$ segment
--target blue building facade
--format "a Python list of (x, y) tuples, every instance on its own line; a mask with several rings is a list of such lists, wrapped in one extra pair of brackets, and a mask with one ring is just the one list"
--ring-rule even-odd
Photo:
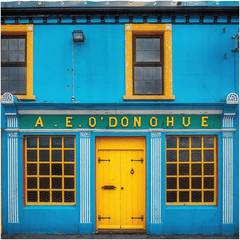
[[(239, 54), (238, 50), (239, 6), (238, 1), (158, 2), (53, 2), (18, 2), (2, 2), (2, 73), (1, 77), (2, 95), (1, 102), (2, 150), (2, 233), (92, 233), (104, 230), (115, 229), (123, 231), (127, 229), (143, 230), (150, 234), (239, 234), (239, 113), (238, 109), (239, 81)], [(143, 187), (139, 188), (140, 182), (133, 183), (132, 189), (139, 189), (137, 194), (126, 197), (127, 204), (120, 203), (120, 218), (114, 210), (110, 211), (107, 207), (118, 201), (114, 196), (102, 195), (101, 190), (120, 195), (129, 185), (107, 191), (114, 183), (116, 173), (105, 182), (106, 186), (98, 189), (101, 164), (110, 164), (110, 152), (136, 151), (137, 144), (128, 149), (128, 139), (135, 141), (144, 138), (143, 157), (129, 161), (144, 166)], [(140, 192), (143, 197), (136, 215), (131, 215), (128, 223), (123, 224), (127, 217), (121, 217), (126, 205), (129, 212), (133, 212)], [(130, 166), (127, 178), (137, 175), (135, 165)], [(119, 183), (123, 182), (124, 177), (120, 177)]]

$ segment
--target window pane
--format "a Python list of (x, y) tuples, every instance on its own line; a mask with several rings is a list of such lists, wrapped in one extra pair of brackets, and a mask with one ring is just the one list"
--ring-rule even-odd
[(64, 178), (64, 189), (74, 189), (74, 178)]
[(25, 62), (25, 51), (18, 51), (19, 57), (19, 62)]
[(18, 89), (19, 94), (26, 94), (26, 80), (24, 81), (19, 81), (19, 91)]
[(202, 153), (201, 150), (192, 150), (191, 153), (191, 159), (192, 157), (191, 161), (194, 162), (201, 162), (202, 160), (202, 156), (201, 158)]
[(62, 164), (52, 164), (52, 175), (62, 175)]
[(170, 191), (172, 192), (168, 191), (167, 194), (167, 202), (177, 202), (177, 192), (175, 191)]
[(204, 148), (214, 148), (214, 138), (212, 137), (204, 137)]
[(40, 189), (49, 189), (50, 187), (50, 178), (40, 178)]
[(9, 67), (9, 80), (18, 80), (19, 78), (19, 68), (17, 67)]
[(48, 191), (40, 191), (40, 202), (50, 202), (50, 192)]
[(19, 50), (25, 50), (25, 39), (19, 39)]
[(74, 137), (64, 137), (64, 148), (74, 148), (75, 147), (74, 144)]
[(187, 191), (179, 191), (179, 202), (189, 202), (189, 192)]
[(27, 178), (27, 188), (30, 189), (37, 189), (37, 178)]
[(49, 164), (39, 164), (39, 174), (42, 175), (49, 175), (50, 173), (49, 168)]
[(19, 60), (19, 52), (17, 51), (9, 51), (9, 62), (18, 62)]
[(177, 148), (177, 137), (167, 137), (167, 148)]
[(37, 137), (27, 137), (27, 148), (37, 148)]
[(143, 80), (143, 71), (142, 67), (134, 67), (134, 80)]
[(64, 167), (64, 175), (74, 175), (74, 164), (65, 164)]
[(27, 194), (27, 201), (30, 202), (37, 202), (38, 196), (38, 192), (36, 191), (28, 191)]
[(19, 78), (18, 76), (19, 80), (26, 80), (26, 67), (20, 67), (18, 68), (19, 72)]
[(204, 150), (204, 162), (213, 162), (214, 160), (214, 151), (212, 150)]
[(145, 82), (143, 81), (135, 81), (134, 84), (134, 94), (144, 94), (145, 92), (144, 93)]
[(179, 189), (189, 189), (189, 178), (179, 178)]
[(204, 180), (204, 189), (213, 189), (214, 187), (214, 178), (212, 177), (205, 177)]
[(168, 176), (173, 175), (177, 175), (177, 164), (167, 164), (167, 174)]
[(9, 39), (9, 50), (18, 50), (18, 39)]
[(1, 81), (1, 94), (4, 94), (5, 92), (9, 92), (8, 87), (8, 81)]
[(152, 93), (155, 94), (162, 94), (162, 82), (158, 81), (153, 81), (152, 84), (153, 84), (152, 89)]
[(52, 137), (52, 147), (55, 148), (62, 148), (62, 137)]
[(39, 147), (42, 148), (49, 148), (49, 137), (39, 137)]
[(64, 153), (64, 161), (67, 162), (65, 161), (69, 162), (73, 162), (74, 160), (74, 150), (65, 150)]
[(1, 54), (1, 62), (8, 62), (9, 60), (9, 52), (7, 51), (2, 51)]
[(179, 150), (179, 161), (182, 162), (189, 162), (189, 151), (187, 150)]
[(18, 81), (9, 81), (9, 92), (14, 93), (18, 93)]
[(151, 68), (153, 69), (153, 79), (156, 80), (162, 80), (162, 67), (155, 67)]
[(177, 178), (167, 178), (167, 189), (177, 189)]
[(27, 164), (27, 175), (37, 175), (37, 164)]
[(214, 175), (214, 164), (204, 164), (204, 175)]
[(168, 150), (167, 153), (167, 162), (177, 162), (177, 150)]
[(4, 80), (8, 80), (9, 70), (9, 68), (7, 67), (1, 67), (1, 80), (3, 81)]
[(189, 164), (179, 164), (179, 175), (189, 175)]
[(49, 150), (39, 150), (39, 161), (42, 161), (49, 162)]
[(62, 160), (62, 150), (52, 150), (52, 161), (55, 162), (61, 162)]
[(192, 179), (192, 189), (201, 189), (202, 187), (202, 178), (200, 177), (195, 177), (193, 178)]
[(32, 162), (30, 161), (35, 162), (37, 161), (37, 150), (27, 150), (27, 161)]
[(52, 202), (62, 202), (62, 192), (60, 191), (52, 191)]
[(52, 188), (55, 189), (62, 189), (62, 178), (52, 178)]
[(192, 200), (191, 198), (192, 202), (202, 202), (202, 192), (198, 191), (192, 191)]
[(64, 202), (74, 202), (74, 192), (72, 191), (65, 191), (64, 194)]
[(179, 148), (189, 148), (189, 137), (180, 137), (179, 140)]
[(2, 44), (1, 49), (4, 50), (8, 50), (8, 39), (2, 39)]
[(212, 191), (204, 191), (204, 202), (213, 202), (214, 200), (214, 192)]
[(202, 173), (202, 164), (192, 164), (191, 167), (192, 172), (190, 173), (193, 175), (201, 175)]
[(191, 139), (192, 143), (191, 141), (192, 147), (193, 148), (201, 148), (201, 137), (192, 137)]

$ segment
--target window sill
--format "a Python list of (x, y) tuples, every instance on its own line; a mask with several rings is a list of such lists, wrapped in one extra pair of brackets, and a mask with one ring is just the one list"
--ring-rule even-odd
[[(24, 100), (36, 100), (36, 96), (32, 95), (14, 95), (17, 99)], [(1, 97), (2, 99), (2, 94)]]
[(165, 96), (167, 95), (124, 95), (123, 98), (125, 100), (175, 100), (175, 96), (173, 95)]

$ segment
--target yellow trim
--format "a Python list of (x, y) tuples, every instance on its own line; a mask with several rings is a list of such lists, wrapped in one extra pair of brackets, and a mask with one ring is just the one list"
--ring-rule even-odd
[[(25, 204), (28, 205), (75, 205), (76, 203), (76, 141), (74, 136), (46, 136), (42, 135), (44, 136), (31, 136), (25, 137), (25, 174), (24, 178), (25, 184)], [(66, 163), (64, 160), (64, 150), (74, 150), (74, 162), (67, 161)], [(62, 160), (58, 162), (52, 162), (52, 150), (61, 150), (62, 152)], [(39, 150), (48, 150), (49, 152), (49, 162), (39, 161)], [(52, 167), (52, 164), (61, 164), (62, 166), (62, 175), (52, 175), (51, 171)], [(33, 162), (34, 161), (27, 161), (27, 150), (36, 150), (37, 152), (37, 161)], [(62, 148), (52, 148), (52, 137), (61, 137), (62, 139)], [(37, 137), (37, 148), (27, 148), (27, 138), (30, 137)], [(48, 164), (49, 166), (49, 175), (40, 175), (39, 172), (39, 167), (40, 163), (43, 164)], [(74, 189), (64, 189), (64, 179), (66, 178), (73, 178), (74, 180)], [(27, 172), (27, 164), (37, 164), (37, 174), (35, 175), (28, 175)], [(39, 145), (39, 137), (48, 137), (49, 139), (49, 147), (47, 148), (40, 148)], [(62, 178), (62, 188), (56, 189), (52, 189), (52, 179), (54, 178)], [(64, 145), (64, 138), (68, 138), (66, 137), (74, 137), (74, 148), (65, 148)], [(29, 191), (37, 191), (37, 202), (28, 202), (27, 199), (27, 192), (31, 192)], [(55, 191), (62, 192), (62, 202), (52, 202), (52, 191), (57, 192)], [(27, 179), (29, 178), (37, 178), (37, 188), (33, 189), (34, 188), (28, 189), (27, 186)], [(74, 175), (65, 175), (64, 172), (64, 166), (69, 164), (73, 164), (74, 166)], [(50, 196), (49, 201), (50, 202), (40, 202), (40, 191), (48, 191)], [(65, 202), (64, 199), (64, 192), (74, 192), (74, 202)], [(40, 189), (40, 178), (45, 178), (49, 178), (49, 188), (47, 189)]]
[[(166, 140), (166, 205), (217, 205), (217, 148), (217, 137), (208, 135), (196, 136), (167, 136), (168, 137), (177, 137), (177, 148), (167, 148), (167, 137)], [(179, 150), (189, 150), (189, 161), (179, 162)], [(204, 150), (214, 150), (214, 157), (213, 161), (209, 162), (204, 162)], [(177, 150), (177, 157), (176, 161), (167, 162), (167, 150)], [(179, 148), (179, 137), (189, 137), (189, 148)], [(208, 177), (214, 178), (214, 187), (211, 189), (204, 188), (204, 178)], [(214, 164), (214, 171), (213, 175), (204, 175), (204, 164)], [(189, 178), (189, 188), (185, 189), (179, 189), (179, 178)], [(202, 169), (201, 175), (192, 175), (191, 168), (192, 164), (197, 164), (201, 165)], [(176, 189), (167, 189), (167, 178), (177, 178), (177, 184)], [(213, 148), (208, 148), (204, 147), (204, 137), (214, 137), (214, 144)], [(192, 156), (192, 150), (201, 150), (201, 161), (198, 162), (192, 161), (191, 154)], [(179, 167), (180, 163), (189, 165), (189, 173), (185, 175), (179, 175)], [(179, 202), (179, 192), (183, 192), (181, 191), (189, 192), (189, 202)], [(213, 202), (204, 202), (204, 191), (210, 191), (214, 192)], [(177, 175), (167, 175), (167, 166), (172, 164), (177, 165)], [(201, 137), (201, 148), (193, 148), (191, 143), (192, 137)], [(196, 178), (194, 177), (201, 178), (201, 189), (192, 189), (192, 178)], [(177, 202), (167, 202), (167, 192), (177, 192)], [(202, 196), (201, 197), (201, 202), (192, 202), (191, 196), (194, 191), (201, 192)]]
[(14, 95), (19, 99), (35, 100), (36, 98), (33, 94), (33, 25), (29, 24), (27, 25), (2, 25), (1, 28), (1, 34), (12, 35), (18, 35), (22, 34), (27, 36), (27, 61), (26, 65), (27, 69), (26, 88), (26, 95)]
[[(175, 96), (172, 93), (172, 24), (126, 24), (125, 27), (125, 94), (123, 97), (124, 100), (136, 100), (140, 99), (145, 100), (174, 100)], [(163, 34), (164, 36), (164, 76), (163, 80), (164, 84), (164, 95), (133, 95), (133, 87), (132, 64), (132, 38), (133, 34)]]

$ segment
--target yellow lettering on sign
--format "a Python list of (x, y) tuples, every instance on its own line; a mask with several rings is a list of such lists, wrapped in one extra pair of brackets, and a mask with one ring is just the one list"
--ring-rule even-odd
[[(89, 120), (89, 126), (91, 127), (95, 127), (96, 125), (96, 119), (94, 117), (90, 117)], [(93, 119), (93, 124), (92, 122)]]
[(168, 128), (170, 123), (173, 128), (174, 126), (174, 117), (170, 118), (172, 119), (170, 121), (168, 116), (167, 119), (167, 126)]
[(72, 127), (70, 119), (71, 121), (72, 119), (72, 117), (66, 117), (66, 127)]
[[(113, 117), (109, 117), (109, 127), (116, 127), (117, 125), (117, 118)], [(114, 122), (114, 124), (112, 124), (112, 119)]]
[[(157, 125), (157, 118), (156, 117), (152, 117), (150, 120), (150, 123), (151, 127), (156, 127)], [(155, 121), (154, 125), (153, 122), (153, 121)]]
[[(121, 124), (123, 127), (127, 127), (129, 123), (129, 121), (127, 117), (123, 117), (121, 120)], [(124, 125), (124, 121), (125, 119), (126, 123)]]
[(188, 127), (190, 124), (190, 117), (188, 117), (188, 122), (189, 123), (185, 124), (185, 117), (182, 118), (182, 123), (184, 127)]
[(208, 127), (208, 123), (207, 125), (206, 120), (208, 119), (207, 115), (206, 117), (202, 117), (202, 125), (200, 126), (204, 127)]
[(137, 124), (139, 128), (140, 126), (141, 128), (141, 118), (140, 116), (137, 120), (137, 117), (134, 117), (134, 126), (135, 128)]
[(36, 128), (39, 124), (41, 127), (44, 127), (43, 122), (41, 117), (39, 117), (35, 125)]

